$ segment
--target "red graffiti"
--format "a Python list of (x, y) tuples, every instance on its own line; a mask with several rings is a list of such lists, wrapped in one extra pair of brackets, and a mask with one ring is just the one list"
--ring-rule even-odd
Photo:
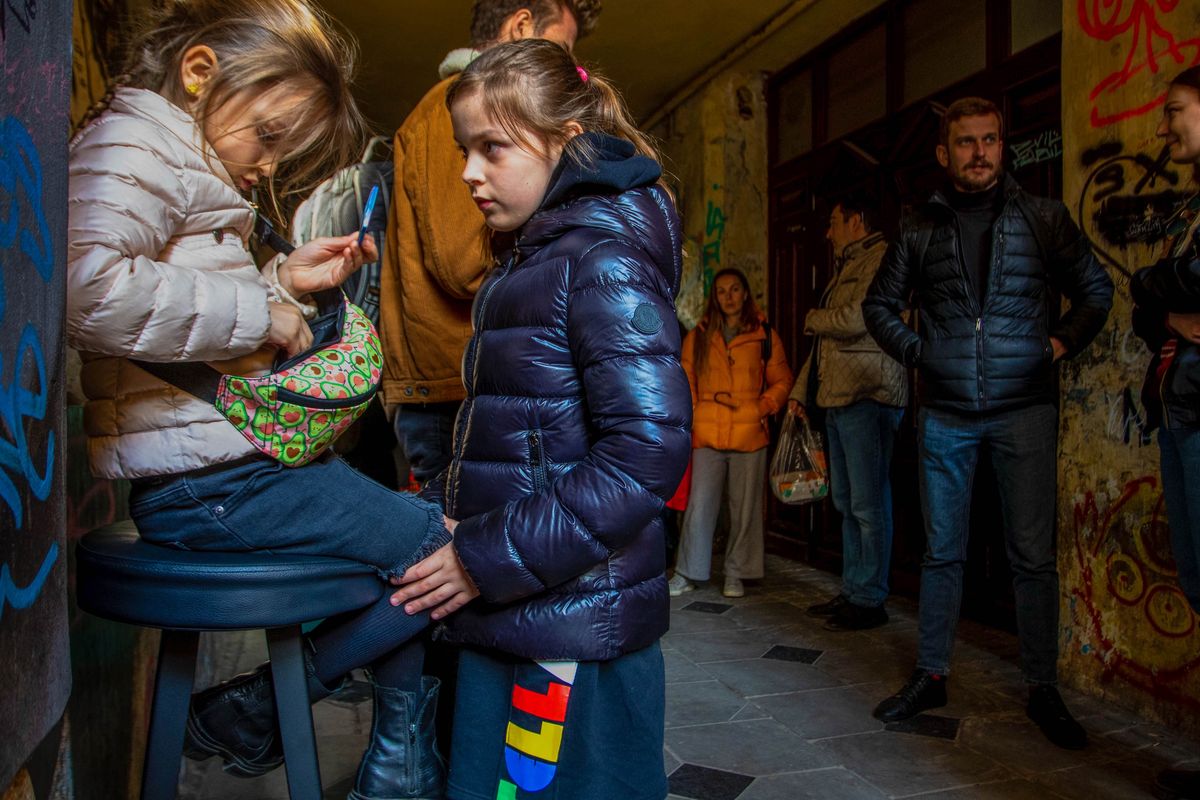
[[(1106, 43), (1128, 35), (1127, 55), (1121, 68), (1101, 80), (1091, 91), (1089, 98), (1093, 103), (1090, 120), (1092, 127), (1099, 128), (1152, 111), (1165, 102), (1165, 91), (1146, 103), (1145, 97), (1145, 83), (1139, 83), (1123, 98), (1120, 92), (1131, 80), (1145, 69), (1157, 75), (1164, 66), (1181, 69), (1200, 64), (1200, 38), (1177, 41), (1173, 33), (1162, 24), (1160, 17), (1170, 14), (1179, 6), (1180, 0), (1078, 0), (1077, 11), (1081, 28), (1090, 37)], [(1112, 107), (1101, 111), (1101, 104)]]

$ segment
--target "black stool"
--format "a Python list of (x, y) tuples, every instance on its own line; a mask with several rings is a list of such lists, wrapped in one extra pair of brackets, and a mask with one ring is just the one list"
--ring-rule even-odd
[(163, 629), (142, 783), (142, 800), (165, 800), (175, 798), (200, 632), (266, 629), (290, 797), (296, 800), (321, 800), (322, 790), (303, 660), (300, 624), (368, 606), (380, 597), (385, 587), (371, 567), (342, 559), (307, 556), (184, 551), (150, 544), (140, 540), (132, 523), (126, 522), (91, 531), (77, 546), (77, 602), (82, 609), (100, 617), (141, 626)]

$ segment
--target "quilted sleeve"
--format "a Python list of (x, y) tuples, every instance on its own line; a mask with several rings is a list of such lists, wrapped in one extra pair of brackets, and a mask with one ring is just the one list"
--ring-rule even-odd
[(269, 330), (268, 289), (248, 253), (242, 268), (205, 271), (156, 261), (188, 212), (190, 197), (179, 171), (159, 154), (141, 145), (116, 141), (110, 136), (81, 141), (71, 155), (69, 178), (67, 333), (69, 345), (84, 351), (156, 361), (218, 360), (251, 353), (263, 344)]

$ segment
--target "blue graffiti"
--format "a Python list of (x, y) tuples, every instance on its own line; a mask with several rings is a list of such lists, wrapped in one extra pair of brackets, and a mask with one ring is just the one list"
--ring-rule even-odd
[(16, 609), (24, 609), (30, 607), (37, 598), (50, 575), (54, 564), (58, 558), (59, 548), (57, 542), (52, 542), (33, 580), (24, 587), (17, 586), (12, 577), (8, 564), (0, 564), (0, 621), (2, 621), (5, 604), (10, 605)]
[[(28, 321), (21, 331), (10, 365), (0, 353), (0, 499), (11, 511), (15, 520), (14, 531), (23, 528), (25, 517), (22, 484), (38, 502), (48, 499), (54, 479), (56, 438), (54, 429), (47, 431), (42, 470), (38, 468), (27, 437), (27, 421), (46, 421), (50, 391), (45, 357), (37, 325)], [(8, 311), (5, 277), (14, 275), (13, 260), (30, 263), (43, 283), (50, 283), (54, 273), (54, 248), (43, 204), (43, 172), (38, 148), (24, 124), (10, 116), (0, 119), (0, 322)], [(6, 605), (20, 610), (34, 604), (59, 557), (60, 546), (52, 540), (33, 579), (24, 585), (18, 585), (8, 563), (0, 564), (0, 618)]]

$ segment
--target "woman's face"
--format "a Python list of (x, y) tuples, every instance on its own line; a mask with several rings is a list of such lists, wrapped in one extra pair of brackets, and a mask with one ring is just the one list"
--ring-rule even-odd
[(728, 318), (734, 318), (741, 314), (746, 300), (746, 292), (739, 278), (735, 275), (723, 275), (716, 280), (714, 287), (718, 304), (723, 314)]
[(1171, 160), (1176, 163), (1193, 163), (1200, 162), (1200, 91), (1191, 87), (1177, 84), (1172, 86), (1168, 92), (1161, 122), (1157, 130), (1157, 135), (1165, 140), (1169, 150)]

